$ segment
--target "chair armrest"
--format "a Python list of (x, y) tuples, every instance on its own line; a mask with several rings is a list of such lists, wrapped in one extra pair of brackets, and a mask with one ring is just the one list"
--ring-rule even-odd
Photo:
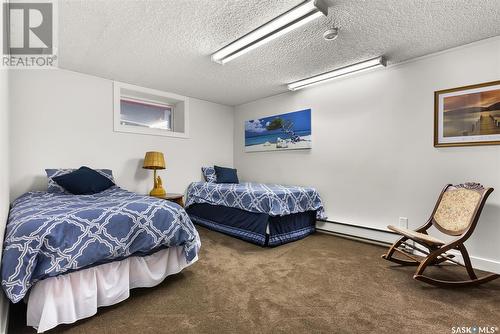
[(432, 225), (432, 216), (425, 224), (417, 228), (415, 231), (421, 233), (427, 234), (427, 232), (426, 232)]

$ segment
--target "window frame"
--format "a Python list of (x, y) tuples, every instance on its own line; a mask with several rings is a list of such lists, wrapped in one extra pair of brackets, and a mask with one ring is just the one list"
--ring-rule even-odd
[[(124, 101), (139, 104), (146, 106), (160, 107), (170, 110), (170, 118), (169, 122), (170, 128), (168, 129), (160, 129), (164, 131), (174, 132), (173, 125), (174, 125), (175, 105), (170, 104), (156, 101), (148, 99), (138, 99), (138, 98), (122, 94), (120, 97), (120, 123), (122, 126), (121, 107), (121, 102)], [(142, 127), (148, 129), (147, 127), (138, 125), (138, 127)], [(150, 130), (154, 128), (149, 128)]]
[[(176, 94), (119, 82), (114, 81), (114, 86), (114, 131), (118, 132), (171, 137), (182, 138), (189, 138), (189, 98)], [(121, 98), (135, 101), (135, 102), (154, 105), (171, 108), (171, 126), (174, 130), (169, 130), (121, 124)], [(183, 112), (183, 124), (184, 132), (176, 131), (175, 124), (176, 113)], [(144, 98), (144, 95), (149, 96)]]

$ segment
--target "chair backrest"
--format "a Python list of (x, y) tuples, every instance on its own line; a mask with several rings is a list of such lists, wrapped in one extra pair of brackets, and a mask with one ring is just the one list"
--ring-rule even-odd
[(449, 185), (444, 189), (438, 202), (432, 218), (434, 226), (443, 233), (454, 236), (464, 234), (470, 227), (474, 228), (479, 218), (481, 211), (488, 196), (493, 190), (493, 188), (486, 188), (477, 183), (466, 183), (457, 185)]

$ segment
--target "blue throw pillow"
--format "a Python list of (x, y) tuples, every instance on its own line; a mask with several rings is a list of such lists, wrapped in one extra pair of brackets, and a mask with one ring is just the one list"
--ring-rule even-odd
[[(47, 192), (52, 193), (58, 193), (71, 194), (53, 180), (53, 178), (70, 173), (76, 171), (76, 169), (67, 169), (69, 168), (64, 169), (58, 168), (60, 169), (45, 169), (46, 174), (48, 179), (48, 185)], [(112, 182), (115, 183), (113, 175), (112, 170), (108, 169), (95, 169), (97, 172), (106, 177)]]
[(217, 181), (217, 180), (214, 167), (202, 167), (202, 172), (204, 177), (207, 182), (212, 183), (216, 183)]
[(70, 173), (55, 177), (53, 179), (56, 183), (72, 194), (77, 195), (84, 195), (95, 194), (105, 190), (113, 186), (114, 184), (111, 180), (94, 170), (85, 166), (82, 166), (77, 170)]
[(214, 166), (216, 177), (216, 183), (239, 183), (239, 181), (237, 175), (237, 171), (236, 169), (228, 168), (224, 167)]

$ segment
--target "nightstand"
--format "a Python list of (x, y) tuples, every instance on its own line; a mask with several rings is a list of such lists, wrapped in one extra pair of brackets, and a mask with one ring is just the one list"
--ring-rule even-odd
[(167, 193), (166, 195), (161, 197), (156, 197), (163, 199), (168, 200), (177, 204), (181, 206), (182, 207), (184, 207), (183, 194), (173, 193)]

